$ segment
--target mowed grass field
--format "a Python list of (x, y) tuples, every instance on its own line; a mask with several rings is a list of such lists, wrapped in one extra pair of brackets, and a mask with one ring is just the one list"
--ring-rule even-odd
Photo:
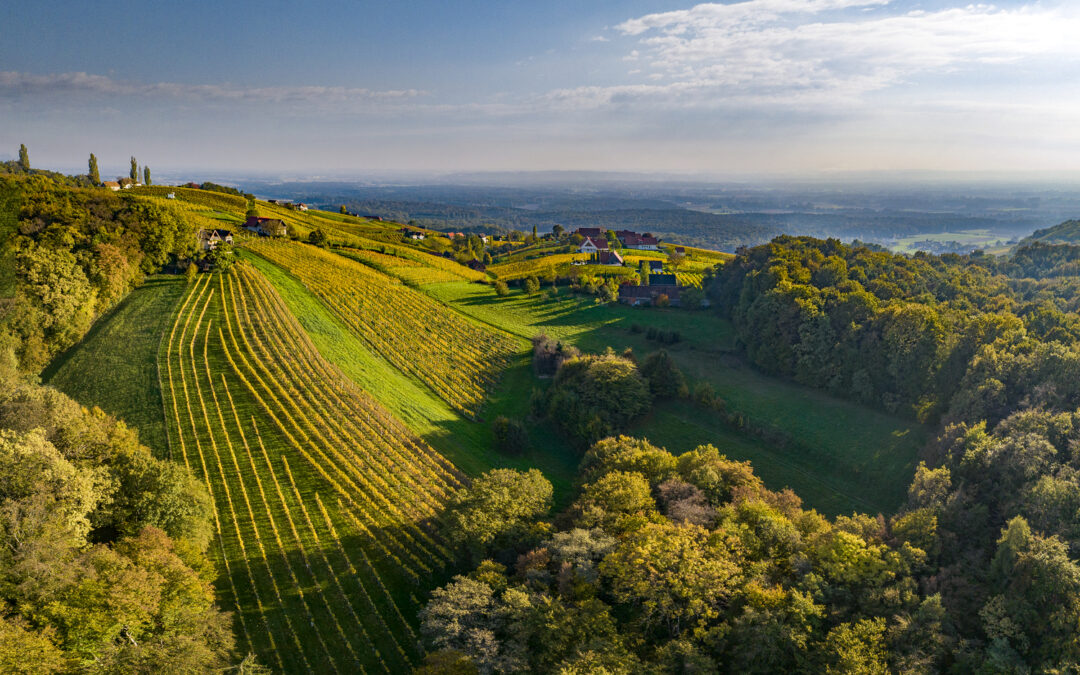
[(161, 457), (169, 453), (157, 365), (157, 355), (162, 334), (170, 324), (175, 307), (185, 290), (185, 281), (179, 276), (159, 275), (148, 279), (142, 286), (132, 292), (108, 314), (97, 321), (82, 341), (54, 360), (42, 374), (42, 382), (56, 387), (84, 405), (96, 405), (138, 430), (140, 440)]
[[(822, 392), (758, 373), (734, 355), (732, 324), (710, 313), (594, 304), (591, 297), (575, 296), (562, 289), (553, 297), (516, 291), (500, 299), (490, 287), (474, 284), (435, 284), (423, 287), (424, 291), (468, 315), (526, 339), (540, 332), (593, 353), (611, 347), (619, 352), (630, 346), (639, 359), (662, 347), (669, 351), (690, 382), (708, 381), (732, 411), (740, 413), (754, 425), (783, 433), (786, 443), (766, 442), (731, 429), (716, 412), (685, 402), (659, 408), (632, 430), (677, 453), (710, 441), (734, 458), (750, 461), (772, 489), (791, 487), (811, 506), (829, 514), (848, 513), (854, 510), (891, 513), (902, 503), (912, 476), (918, 451), (926, 442), (928, 432), (922, 425), (828, 395)], [(665, 346), (646, 337), (648, 328), (679, 332), (681, 341)]]

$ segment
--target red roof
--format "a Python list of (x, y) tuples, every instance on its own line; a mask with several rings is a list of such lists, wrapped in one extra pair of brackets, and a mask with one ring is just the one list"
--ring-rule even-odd
[(623, 238), (623, 244), (628, 247), (633, 246), (651, 245), (656, 246), (658, 242), (657, 238), (650, 236), (639, 236), (635, 234), (627, 235)]
[(578, 228), (575, 233), (587, 238), (593, 238), (600, 237), (602, 233), (601, 228)]

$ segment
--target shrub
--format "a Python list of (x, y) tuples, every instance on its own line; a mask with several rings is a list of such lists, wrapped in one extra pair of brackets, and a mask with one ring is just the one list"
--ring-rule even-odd
[(525, 279), (525, 289), (527, 293), (532, 294), (537, 292), (540, 287), (540, 283), (536, 276), (531, 276)]
[(193, 283), (198, 273), (198, 269), (195, 263), (191, 262), (193, 263), (189, 263), (185, 270), (185, 278), (188, 284)]
[(559, 368), (549, 394), (547, 411), (550, 418), (568, 434), (584, 446), (623, 430), (633, 420), (650, 410), (652, 396), (647, 383), (634, 363), (618, 356), (610, 351), (604, 355), (579, 357), (568, 360)]
[(526, 430), (520, 421), (511, 419), (504, 416), (498, 416), (492, 424), (495, 440), (495, 446), (497, 451), (504, 454), (520, 455), (524, 453), (528, 446), (528, 439)]
[(494, 289), (497, 296), (501, 297), (505, 297), (509, 292), (506, 282), (501, 280), (497, 280), (494, 284)]
[(666, 350), (662, 349), (651, 354), (645, 359), (640, 368), (640, 372), (649, 382), (649, 386), (653, 395), (658, 398), (673, 398), (687, 395), (687, 388), (684, 377)]

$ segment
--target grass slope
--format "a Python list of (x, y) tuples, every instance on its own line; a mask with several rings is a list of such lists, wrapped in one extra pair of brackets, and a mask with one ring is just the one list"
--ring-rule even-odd
[(772, 489), (790, 486), (806, 500), (807, 504), (830, 514), (849, 513), (854, 510), (891, 512), (902, 502), (920, 449), (928, 435), (921, 425), (753, 371), (733, 354), (733, 329), (729, 322), (707, 313), (594, 304), (592, 299), (569, 295), (564, 289), (556, 299), (516, 292), (500, 300), (489, 287), (473, 284), (432, 284), (422, 290), (466, 314), (526, 339), (541, 331), (592, 353), (610, 346), (618, 352), (629, 346), (641, 359), (660, 345), (645, 338), (648, 327), (679, 331), (682, 341), (666, 347), (690, 381), (708, 380), (732, 411), (738, 412), (757, 425), (784, 432), (790, 443), (768, 443), (732, 431), (715, 412), (685, 404), (661, 406), (631, 431), (679, 452), (710, 441), (735, 458), (750, 460)]
[(449, 552), (431, 526), (452, 490), (460, 485), (460, 473), (322, 357), (266, 279), (246, 264), (227, 275), (203, 275), (186, 295), (159, 353), (173, 455), (206, 481), (216, 508), (214, 552), (221, 575), (217, 583), (223, 605), (235, 609), (242, 646), (258, 653), (264, 663), (284, 672), (408, 672), (418, 659), (415, 615), (427, 590), (446, 579)]
[(534, 382), (524, 339), (518, 342), (519, 352), (485, 405), (483, 421), (468, 421), (423, 384), (400, 371), (373, 352), (318, 298), (299, 281), (272, 263), (250, 252), (242, 251), (241, 255), (255, 266), (270, 280), (324, 357), (388, 408), (414, 432), (465, 472), (475, 476), (491, 468), (539, 468), (554, 483), (557, 501), (564, 503), (569, 499), (578, 458), (568, 443), (551, 429), (542, 424), (529, 425), (530, 450), (520, 457), (503, 456), (494, 451), (489, 421), (500, 415), (523, 419), (528, 416), (529, 398)]
[(1038, 230), (1020, 242), (1020, 245), (1036, 242), (1040, 242), (1050, 244), (1075, 244), (1080, 243), (1080, 220), (1069, 220), (1048, 228)]
[(182, 277), (161, 275), (152, 278), (131, 293), (115, 308), (96, 322), (84, 339), (53, 361), (42, 374), (42, 381), (56, 387), (84, 405), (96, 405), (139, 430), (140, 440), (163, 457), (168, 450), (157, 364), (157, 354), (162, 334), (171, 323), (173, 311), (186, 286)]

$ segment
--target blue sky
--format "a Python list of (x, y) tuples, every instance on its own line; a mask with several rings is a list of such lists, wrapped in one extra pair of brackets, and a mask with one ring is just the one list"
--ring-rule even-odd
[(26, 142), (37, 165), (77, 168), (93, 150), (110, 172), (123, 170), (131, 153), (159, 171), (187, 169), (329, 175), (347, 172), (574, 169), (697, 172), (721, 175), (826, 172), (841, 170), (1068, 171), (1080, 169), (1080, 129), (1075, 112), (1080, 94), (1080, 3), (1064, 1), (973, 4), (966, 2), (891, 0), (758, 0), (705, 4), (663, 1), (427, 2), (151, 2), (124, 6), (38, 0), (0, 6), (0, 157)]

